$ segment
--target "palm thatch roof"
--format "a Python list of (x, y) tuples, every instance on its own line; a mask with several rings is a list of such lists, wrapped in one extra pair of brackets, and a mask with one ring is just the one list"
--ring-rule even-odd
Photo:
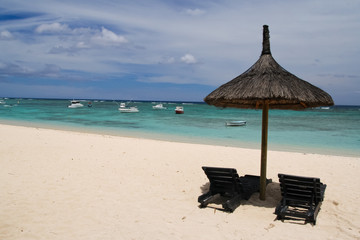
[(297, 110), (310, 107), (327, 106), (335, 105), (330, 95), (319, 88), (299, 78), (287, 71), (277, 63), (271, 54), (270, 49), (269, 33), (268, 26), (264, 24), (263, 39), (263, 51), (258, 61), (246, 71), (237, 77), (225, 84), (221, 86), (208, 95), (204, 100), (206, 103), (220, 107), (251, 108), (261, 108), (265, 102), (269, 104), (269, 108), (276, 109), (292, 109)]

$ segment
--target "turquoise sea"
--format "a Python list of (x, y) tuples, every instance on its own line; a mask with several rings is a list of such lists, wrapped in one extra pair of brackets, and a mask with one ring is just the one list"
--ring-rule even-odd
[[(173, 141), (251, 148), (261, 148), (261, 110), (223, 108), (218, 108), (201, 103), (162, 102), (167, 110), (153, 110), (152, 106), (160, 102), (149, 102), (135, 101), (128, 104), (132, 106), (138, 106), (139, 113), (119, 113), (118, 108), (121, 101), (98, 100), (83, 100), (84, 107), (75, 109), (67, 108), (71, 100), (45, 99), (0, 99), (0, 122), (8, 124), (80, 131), (132, 137), (137, 137)], [(269, 110), (268, 150), (275, 150), (360, 157), (360, 106), (335, 106), (328, 108), (320, 108), (301, 111), (281, 110)], [(245, 120), (247, 124), (241, 127), (226, 127), (224, 122), (229, 120)], [(185, 114), (175, 114), (174, 108), (180, 105), (184, 107)], [(89, 101), (93, 104), (91, 108), (87, 106)]]

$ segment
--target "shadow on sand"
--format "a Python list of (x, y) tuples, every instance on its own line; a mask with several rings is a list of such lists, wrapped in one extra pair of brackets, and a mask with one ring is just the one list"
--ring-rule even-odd
[[(266, 200), (264, 201), (260, 200), (259, 197), (259, 192), (255, 193), (251, 196), (249, 200), (241, 200), (240, 208), (243, 205), (250, 205), (258, 207), (272, 208), (276, 209), (275, 208), (280, 201), (281, 197), (280, 185), (281, 184), (272, 182), (267, 185), (266, 192)], [(225, 211), (222, 207), (222, 203), (223, 203), (230, 198), (224, 197), (223, 197), (218, 194), (218, 195), (213, 198), (207, 207), (215, 209), (221, 211)], [(210, 183), (208, 182), (206, 183), (200, 187), (201, 193), (202, 194), (204, 194), (208, 192), (210, 187)]]

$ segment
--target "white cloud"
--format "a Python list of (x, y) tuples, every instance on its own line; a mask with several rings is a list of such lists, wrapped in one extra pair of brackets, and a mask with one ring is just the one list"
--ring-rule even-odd
[(55, 22), (57, 23), (47, 24), (42, 24), (35, 29), (35, 32), (40, 33), (53, 32), (51, 33), (58, 32), (65, 32), (70, 30), (67, 24), (62, 24)]
[[(37, 27), (35, 31), (38, 33), (54, 33), (49, 36), (52, 40), (47, 40), (50, 42), (57, 43), (47, 52), (53, 54), (58, 54), (65, 53), (70, 56), (74, 54), (80, 50), (91, 49), (99, 49), (99, 47), (116, 47), (128, 42), (128, 40), (123, 36), (117, 34), (112, 31), (102, 27), (101, 30), (94, 28), (89, 27), (85, 28), (71, 28), (66, 24), (55, 23), (51, 24), (43, 24)], [(64, 38), (63, 34), (66, 34), (66, 38)]]
[(76, 45), (76, 48), (83, 49), (90, 48), (90, 46), (84, 42), (82, 40), (80, 43), (79, 41)]
[(67, 48), (63, 47), (65, 46), (59, 45), (57, 45), (53, 47), (49, 52), (49, 53), (54, 54), (56, 54), (66, 52), (68, 51)]
[(185, 54), (182, 58), (181, 56), (181, 61), (187, 64), (193, 64), (197, 63), (197, 61), (195, 57), (193, 55), (189, 54)]
[(13, 37), (13, 36), (9, 31), (5, 30), (1, 32), (0, 33), (0, 39), (5, 40), (12, 39)]
[(187, 9), (186, 8), (185, 13), (192, 16), (197, 16), (202, 15), (206, 12), (204, 10), (198, 9)]
[(121, 45), (119, 44), (127, 43), (128, 41), (125, 37), (118, 35), (111, 31), (103, 27), (102, 26), (102, 31), (92, 38), (93, 42), (94, 42), (101, 45)]

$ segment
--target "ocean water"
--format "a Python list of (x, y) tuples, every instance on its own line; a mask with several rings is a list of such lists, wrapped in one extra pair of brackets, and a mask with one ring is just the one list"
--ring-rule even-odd
[[(167, 110), (153, 110), (152, 107), (158, 102), (132, 102), (128, 105), (139, 107), (139, 113), (120, 113), (118, 109), (120, 101), (102, 101), (91, 100), (93, 107), (87, 107), (89, 100), (83, 101), (84, 107), (73, 109), (68, 108), (70, 100), (34, 99), (0, 99), (0, 122), (10, 124), (90, 132), (105, 134), (184, 142), (207, 144), (260, 149), (261, 145), (261, 132), (262, 110), (218, 108), (202, 103), (186, 103), (162, 102)], [(328, 108), (309, 109), (302, 111), (280, 110), (269, 110), (268, 150), (275, 150), (360, 157), (360, 106), (335, 106)], [(245, 120), (247, 124), (241, 127), (226, 127), (225, 122), (229, 120)], [(185, 114), (175, 114), (174, 108), (180, 105), (184, 106)]]

